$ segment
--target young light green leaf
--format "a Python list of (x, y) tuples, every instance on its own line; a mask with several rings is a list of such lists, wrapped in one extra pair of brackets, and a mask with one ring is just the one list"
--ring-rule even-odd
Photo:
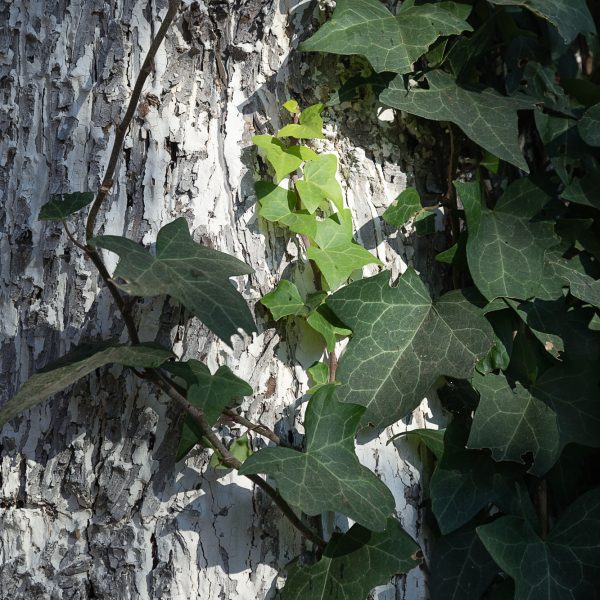
[(593, 18), (586, 4), (586, 0), (489, 0), (492, 4), (514, 6), (516, 5), (525, 7), (534, 13), (550, 22), (556, 27), (566, 43), (571, 43), (579, 33), (595, 33), (596, 31)]
[(434, 543), (431, 558), (429, 584), (431, 600), (479, 600), (498, 572), (497, 566), (479, 539), (474, 528), (470, 526), (437, 539)]
[(0, 427), (20, 413), (31, 408), (50, 396), (65, 389), (90, 373), (108, 364), (115, 363), (134, 368), (153, 368), (161, 365), (174, 356), (171, 351), (154, 345), (142, 344), (136, 346), (122, 345), (115, 345), (105, 341), (105, 343), (87, 344), (77, 347), (59, 360), (48, 365), (43, 369), (35, 374), (22, 386), (17, 394), (0, 408)]
[(515, 580), (516, 587), (515, 600), (577, 600), (596, 598), (600, 579), (600, 498), (600, 488), (596, 488), (583, 495), (569, 507), (545, 539), (540, 538), (530, 523), (516, 516), (507, 516), (477, 528), (477, 532), (485, 547), (503, 571)]
[(420, 198), (419, 194), (415, 188), (408, 188), (401, 192), (392, 205), (387, 208), (382, 216), (383, 220), (390, 225), (397, 228), (402, 227), (422, 209)]
[(337, 336), (348, 336), (352, 334), (351, 330), (347, 329), (331, 311), (327, 306), (322, 305), (313, 311), (307, 318), (307, 323), (324, 338), (328, 352), (334, 352)]
[(274, 136), (264, 135), (257, 135), (252, 138), (253, 143), (261, 149), (265, 154), (267, 160), (272, 166), (275, 172), (275, 180), (278, 183), (287, 175), (297, 170), (303, 162), (308, 161), (315, 160), (319, 157), (314, 151), (304, 146), (286, 146)]
[(469, 138), (499, 158), (508, 162), (525, 171), (529, 170), (518, 143), (517, 110), (532, 109), (534, 103), (527, 98), (505, 97), (490, 88), (468, 88), (459, 86), (450, 75), (440, 70), (427, 72), (428, 89), (414, 87), (407, 90), (403, 77), (399, 76), (393, 80), (387, 90), (379, 96), (382, 103), (418, 116), (438, 121), (449, 121), (459, 126)]
[(301, 111), (298, 102), (292, 99), (287, 101), (283, 104), (283, 108), (285, 109), (292, 114), (299, 114)]
[(215, 424), (225, 409), (233, 407), (241, 397), (253, 395), (253, 389), (247, 382), (239, 378), (226, 366), (220, 366), (213, 375), (205, 364), (193, 359), (183, 362), (172, 362), (163, 366), (164, 369), (185, 381), (187, 385), (187, 398), (189, 402), (203, 411), (210, 425)]
[(331, 20), (327, 22), (310, 38), (299, 46), (301, 51), (319, 51), (345, 55), (359, 54), (365, 56), (377, 72), (388, 71), (402, 74), (410, 72), (415, 61), (441, 36), (457, 35), (464, 31), (472, 31), (471, 27), (465, 20), (469, 15), (471, 7), (448, 2), (407, 7), (395, 16), (378, 0), (338, 0)]
[(38, 220), (42, 221), (57, 220), (64, 220), (70, 215), (80, 210), (92, 202), (95, 196), (92, 192), (60, 194), (52, 195), (50, 201), (42, 206), (39, 213)]
[(600, 146), (600, 103), (597, 103), (586, 111), (578, 123), (578, 130), (580, 135), (584, 142), (591, 146), (596, 147)]
[[(277, 134), (278, 137), (293, 137), (297, 139), (323, 139), (325, 135), (322, 134), (323, 124), (321, 113), (324, 107), (324, 104), (316, 104), (303, 110), (300, 115), (299, 119), (299, 123), (295, 123), (289, 124), (280, 129)], [(297, 103), (295, 108), (297, 109)]]
[(375, 586), (387, 583), (392, 576), (405, 573), (418, 565), (420, 561), (416, 558), (419, 548), (415, 541), (406, 533), (395, 519), (389, 518), (384, 532), (372, 532), (359, 525), (355, 525), (345, 534), (335, 533), (325, 549), (321, 558), (315, 565), (303, 566), (295, 561), (288, 570), (288, 576), (280, 600), (364, 600)]
[[(247, 434), (245, 432), (243, 435), (233, 441), (229, 449), (233, 457), (242, 463), (252, 454)], [(209, 466), (217, 470), (228, 470), (231, 468), (221, 463), (219, 452), (214, 451), (210, 461)]]
[(300, 294), (296, 285), (292, 282), (284, 279), (280, 281), (278, 285), (275, 289), (264, 296), (260, 301), (263, 305), (267, 307), (276, 321), (286, 316), (293, 315), (306, 315), (308, 311)]
[(329, 366), (325, 363), (321, 362), (317, 362), (308, 369), (307, 368), (307, 372), (312, 382), (312, 386), (307, 393), (312, 394), (316, 392), (320, 388), (325, 385), (329, 384)]
[(327, 385), (319, 389), (309, 400), (304, 423), (306, 431), (306, 452), (302, 453), (288, 448), (279, 447), (262, 449), (247, 459), (238, 472), (243, 475), (264, 473), (276, 481), (279, 492), (286, 501), (311, 516), (327, 511), (334, 511), (346, 515), (365, 527), (374, 531), (384, 531), (395, 505), (394, 498), (386, 486), (368, 469), (360, 464), (354, 452), (354, 438), (358, 424), (364, 411), (363, 407), (340, 403), (336, 397), (336, 385)]
[(376, 257), (363, 247), (353, 242), (352, 237), (352, 230), (351, 213), (347, 208), (328, 218), (317, 222), (317, 229), (314, 240), (318, 246), (310, 246), (307, 251), (307, 257), (315, 262), (321, 271), (330, 290), (334, 290), (347, 280), (354, 271), (369, 264), (383, 264)]
[(460, 290), (445, 294), (438, 302), (433, 303), (426, 288), (414, 270), (410, 269), (404, 273), (396, 287), (389, 287), (389, 272), (352, 283), (328, 298), (327, 303), (342, 322), (353, 330), (353, 336), (338, 366), (337, 377), (341, 383), (339, 394), (341, 400), (368, 407), (361, 424), (371, 424), (378, 428), (387, 426), (406, 416), (419, 404), (438, 377), (443, 375), (469, 379), (477, 362), (486, 355), (493, 342), (493, 331), (477, 307)]
[(296, 182), (296, 188), (304, 206), (310, 213), (314, 213), (327, 200), (332, 201), (339, 212), (343, 210), (343, 200), (342, 191), (339, 183), (336, 178), (337, 166), (337, 157), (332, 154), (320, 155), (316, 160), (310, 162), (304, 167), (303, 178)]
[(283, 226), (285, 226), (295, 233), (306, 235), (311, 238), (315, 238), (317, 227), (317, 220), (315, 216), (310, 214), (306, 211), (295, 211), (295, 196), (293, 192), (266, 181), (260, 181), (256, 183), (255, 187), (259, 201), (259, 215), (267, 221), (280, 223)]
[(497, 203), (494, 211), (484, 208), (479, 183), (454, 183), (465, 210), (468, 230), (467, 257), (472, 278), (479, 291), (490, 301), (498, 297), (509, 297), (523, 300), (534, 296), (539, 289), (542, 281), (545, 250), (557, 243), (551, 222), (531, 220), (551, 198), (529, 178), (521, 178), (512, 183)]
[(143, 296), (169, 295), (181, 303), (196, 316), (223, 341), (230, 345), (230, 337), (238, 332), (239, 327), (248, 333), (255, 331), (255, 324), (245, 300), (229, 281), (230, 277), (253, 273), (253, 269), (232, 256), (205, 247), (192, 241), (185, 218), (179, 218), (165, 226), (158, 233), (155, 258), (139, 244), (119, 236), (99, 236), (90, 241), (91, 245), (119, 254), (120, 260), (112, 277), (125, 279), (125, 284), (116, 283), (118, 287), (129, 294)]

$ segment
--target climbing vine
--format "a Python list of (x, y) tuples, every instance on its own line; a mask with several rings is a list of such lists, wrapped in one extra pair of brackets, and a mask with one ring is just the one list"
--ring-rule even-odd
[[(35, 375), (0, 410), (0, 425), (104, 365), (118, 362), (155, 385), (187, 413), (176, 457), (181, 461), (196, 444), (212, 450), (211, 468), (235, 468), (267, 493), (314, 549), (313, 562), (298, 559), (289, 565), (282, 599), (365, 599), (374, 587), (421, 564), (433, 600), (588, 599), (600, 597), (600, 488), (599, 317), (600, 51), (593, 17), (584, 0), (476, 0), (460, 2), (405, 0), (394, 14), (380, 0), (339, 0), (330, 18), (300, 47), (303, 51), (362, 56), (362, 73), (352, 74), (335, 95), (340, 102), (375, 94), (378, 103), (396, 110), (396, 127), (402, 128), (407, 116), (437, 122), (439, 147), (434, 159), (444, 164), (444, 193), (425, 206), (417, 188), (406, 189), (382, 216), (391, 229), (414, 225), (417, 234), (441, 236), (447, 245), (437, 256), (447, 287), (434, 298), (412, 267), (392, 282), (388, 271), (362, 278), (361, 269), (381, 261), (354, 241), (352, 217), (337, 179), (337, 156), (317, 153), (306, 140), (323, 138), (323, 103), (301, 109), (293, 99), (283, 104), (292, 121), (273, 135), (256, 135), (253, 140), (272, 175), (256, 183), (258, 217), (285, 229), (300, 244), (311, 282), (284, 279), (260, 300), (274, 320), (301, 319), (321, 337), (325, 360), (308, 369), (312, 382), (304, 418), (305, 447), (293, 448), (266, 427), (249, 422), (236, 408), (254, 390), (224, 365), (213, 374), (200, 360), (177, 361), (171, 349), (140, 343), (132, 311), (135, 298), (169, 294), (227, 345), (239, 331), (256, 332), (253, 314), (229, 278), (251, 274), (245, 262), (194, 242), (182, 217), (159, 230), (154, 253), (123, 236), (96, 235), (96, 219), (110, 190), (118, 156), (156, 51), (178, 10), (173, 0), (143, 66), (115, 141), (103, 183), (96, 193), (76, 192), (52, 198), (40, 209), (40, 220), (61, 220), (71, 241), (93, 261), (123, 317), (130, 343), (85, 344)], [(433, 546), (426, 556), (395, 519), (392, 492), (355, 456), (354, 438), (365, 427), (376, 433), (410, 414), (434, 388), (447, 412), (447, 428), (413, 430), (405, 439), (430, 453), (424, 484), (425, 509), (430, 512)], [(273, 443), (253, 454), (246, 434), (226, 446), (218, 434), (218, 421), (224, 415)], [(348, 516), (356, 525), (326, 540), (312, 520), (330, 510)], [(77, 240), (67, 220), (90, 205), (84, 243)], [(100, 251), (118, 254), (118, 267), (110, 276)], [(443, 213), (445, 232), (435, 232), (435, 213)], [(336, 343), (350, 337), (338, 363)]]

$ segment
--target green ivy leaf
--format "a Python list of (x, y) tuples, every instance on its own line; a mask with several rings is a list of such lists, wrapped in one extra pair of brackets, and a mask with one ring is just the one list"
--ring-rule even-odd
[(393, 204), (386, 209), (382, 217), (385, 222), (394, 227), (399, 228), (403, 226), (412, 218), (422, 210), (420, 196), (415, 188), (408, 188), (402, 191)]
[(486, 525), (478, 527), (477, 532), (486, 548), (503, 571), (515, 580), (516, 587), (515, 600), (538, 600), (544, 599), (577, 600), (596, 598), (600, 579), (600, 547), (598, 543), (600, 536), (600, 487), (583, 495), (569, 507), (545, 540), (538, 536), (531, 524), (516, 516), (506, 516)]
[(390, 84), (389, 88), (380, 95), (380, 101), (389, 106), (422, 117), (438, 121), (446, 121), (456, 124), (472, 140), (497, 157), (510, 163), (527, 172), (528, 166), (521, 153), (518, 141), (517, 110), (532, 109), (534, 103), (530, 99), (503, 96), (490, 88), (470, 88), (458, 86), (451, 75), (439, 70), (427, 72), (428, 89), (414, 87), (407, 90), (403, 77), (398, 76)]
[(493, 504), (504, 512), (518, 514), (534, 522), (537, 518), (526, 489), (515, 466), (505, 463), (495, 463), (492, 458), (482, 452), (465, 449), (468, 430), (461, 421), (455, 420), (448, 426), (444, 439), (444, 456), (438, 464), (430, 482), (430, 493), (432, 500), (432, 509), (441, 531), (445, 535), (465, 525), (483, 509)]
[(490, 301), (498, 297), (508, 297), (526, 300), (535, 295), (542, 283), (545, 251), (556, 243), (552, 223), (531, 220), (551, 198), (529, 178), (521, 178), (512, 183), (497, 203), (493, 212), (483, 205), (479, 183), (454, 183), (464, 207), (468, 226), (467, 257), (472, 278), (479, 291)]
[(530, 452), (533, 456), (533, 463), (528, 471), (539, 477), (547, 472), (557, 460), (560, 444), (556, 413), (545, 403), (531, 394), (517, 382), (512, 389), (504, 376), (491, 374), (484, 376), (476, 374), (471, 382), (480, 395), (480, 401), (474, 417), (468, 442), (468, 448), (489, 448), (495, 461), (511, 461), (524, 464), (523, 456)]
[(337, 157), (332, 154), (325, 154), (320, 156), (315, 160), (310, 162), (304, 167), (303, 179), (296, 181), (296, 188), (304, 206), (310, 213), (314, 213), (327, 200), (331, 200), (339, 211), (343, 211), (343, 200), (342, 191), (340, 185), (336, 179), (337, 165)]
[[(586, 273), (586, 268), (585, 255), (580, 254), (569, 260), (562, 258), (558, 252), (548, 253), (547, 261), (555, 277), (569, 285), (571, 294), (577, 298), (600, 309), (600, 280), (591, 276)], [(597, 268), (597, 264), (592, 266)]]
[(295, 561), (288, 570), (288, 576), (280, 600), (360, 600), (364, 600), (375, 586), (387, 583), (393, 575), (406, 573), (421, 562), (415, 558), (419, 548), (415, 541), (404, 531), (395, 519), (389, 518), (385, 531), (376, 533), (356, 524), (345, 534), (334, 533), (319, 562), (310, 566), (303, 566)]
[(308, 311), (300, 294), (296, 285), (292, 282), (284, 279), (280, 281), (278, 285), (275, 289), (264, 296), (260, 301), (263, 305), (267, 307), (276, 321), (286, 316), (293, 315), (306, 315)]
[(292, 232), (305, 235), (311, 238), (315, 238), (317, 227), (317, 220), (315, 215), (311, 215), (306, 211), (295, 211), (295, 195), (291, 190), (287, 190), (269, 182), (263, 181), (258, 181), (255, 186), (256, 192), (259, 199), (259, 215), (267, 221), (280, 223), (280, 224), (289, 228)]
[(414, 63), (439, 37), (459, 34), (464, 31), (472, 31), (471, 26), (465, 21), (472, 7), (449, 2), (404, 8), (397, 16), (392, 15), (385, 5), (377, 0), (338, 0), (331, 20), (325, 23), (311, 38), (300, 45), (300, 51), (319, 51), (345, 55), (359, 54), (365, 56), (377, 72), (390, 71), (401, 74), (411, 72)]
[(318, 362), (306, 370), (312, 382), (312, 386), (307, 393), (312, 394), (316, 392), (320, 388), (329, 383), (329, 367), (326, 363)]
[(95, 196), (92, 192), (60, 194), (52, 195), (50, 201), (42, 206), (39, 213), (38, 220), (42, 221), (57, 220), (64, 220), (70, 215), (78, 211), (92, 202)]
[[(247, 434), (245, 432), (243, 435), (233, 441), (229, 449), (233, 457), (242, 463), (252, 454)], [(221, 463), (219, 452), (214, 451), (210, 461), (209, 466), (217, 470), (230, 470), (231, 468)]]
[(529, 391), (517, 383), (514, 391), (502, 376), (490, 375), (474, 377), (473, 384), (482, 396), (476, 411), (468, 444), (469, 448), (490, 448), (495, 459), (523, 463), (522, 456), (530, 451), (534, 460), (528, 472), (541, 477), (556, 463), (564, 446), (572, 442), (592, 447), (600, 447), (600, 407), (597, 401), (598, 378), (588, 362), (560, 364), (542, 373)]
[(484, 592), (488, 588), (498, 571), (498, 568), (478, 537), (474, 527), (470, 526), (435, 540), (431, 557), (429, 581), (431, 600), (480, 600)]
[(434, 455), (439, 462), (442, 459), (444, 450), (444, 441), (445, 429), (433, 430), (435, 429), (414, 429), (393, 435), (388, 441), (387, 444), (402, 437), (415, 438), (426, 446)]
[(368, 469), (360, 464), (354, 452), (354, 438), (359, 421), (364, 411), (363, 407), (340, 403), (336, 398), (336, 386), (328, 385), (319, 389), (309, 400), (304, 423), (306, 431), (306, 453), (282, 447), (262, 449), (251, 456), (242, 466), (238, 473), (243, 475), (264, 473), (274, 478), (280, 493), (286, 501), (311, 516), (327, 511), (335, 511), (346, 515), (365, 527), (374, 531), (383, 531), (395, 506), (394, 498), (386, 486)]
[(52, 395), (58, 393), (95, 370), (108, 364), (115, 363), (134, 368), (156, 368), (174, 356), (171, 352), (158, 346), (147, 344), (141, 344), (136, 346), (122, 345), (117, 345), (106, 343), (86, 344), (79, 346), (57, 361), (49, 364), (42, 370), (36, 373), (22, 386), (17, 394), (0, 408), (0, 427), (20, 413), (33, 407)]
[(187, 416), (184, 421), (176, 454), (176, 462), (178, 462), (184, 458), (197, 444), (201, 444), (204, 447), (208, 448), (210, 445), (208, 441), (204, 437), (202, 431), (191, 417)]
[[(293, 137), (299, 139), (310, 139), (312, 138), (321, 139), (325, 138), (322, 132), (323, 126), (323, 122), (320, 114), (324, 108), (324, 104), (315, 104), (302, 111), (299, 117), (299, 124), (289, 124), (278, 130), (277, 137)], [(297, 104), (293, 112), (297, 112)]]
[(600, 103), (597, 103), (586, 111), (578, 123), (578, 132), (585, 143), (591, 146), (596, 147), (600, 146)]
[(256, 330), (252, 316), (245, 300), (229, 281), (229, 277), (254, 273), (252, 268), (232, 256), (205, 247), (192, 241), (185, 218), (179, 218), (160, 229), (157, 238), (155, 258), (140, 245), (121, 236), (99, 236), (90, 241), (91, 245), (119, 254), (120, 260), (112, 277), (124, 279), (126, 283), (116, 285), (129, 294), (143, 296), (169, 295), (181, 303), (196, 316), (221, 339), (228, 344), (232, 335), (238, 333), (238, 327), (249, 333)]
[(460, 290), (445, 294), (438, 302), (433, 303), (426, 288), (413, 269), (409, 269), (401, 277), (396, 287), (389, 287), (389, 272), (352, 283), (328, 298), (327, 303), (341, 320), (353, 330), (353, 336), (338, 366), (337, 377), (341, 383), (339, 394), (341, 401), (367, 406), (367, 410), (363, 418), (363, 425), (372, 424), (378, 428), (390, 425), (408, 414), (419, 404), (438, 377), (444, 375), (469, 379), (477, 362), (487, 353), (493, 342), (493, 331), (477, 307)]
[(283, 104), (283, 108), (285, 109), (293, 115), (296, 114), (300, 114), (301, 110), (300, 110), (298, 102), (292, 99), (287, 101)]
[(275, 179), (278, 184), (284, 177), (297, 170), (303, 162), (308, 161), (315, 160), (319, 157), (314, 151), (304, 146), (286, 146), (274, 136), (264, 135), (257, 135), (252, 138), (253, 143), (261, 149), (265, 154), (267, 160), (272, 166), (275, 172)]
[(214, 425), (225, 409), (234, 406), (241, 397), (253, 395), (253, 389), (247, 382), (239, 378), (226, 366), (220, 366), (213, 376), (205, 364), (193, 359), (183, 362), (174, 362), (163, 365), (164, 369), (185, 381), (187, 385), (187, 398), (189, 402), (203, 411), (210, 425)]
[(334, 290), (347, 280), (354, 271), (370, 264), (383, 264), (376, 257), (363, 247), (353, 242), (352, 233), (351, 213), (347, 208), (328, 218), (317, 222), (317, 228), (314, 240), (318, 246), (310, 246), (307, 250), (307, 257), (315, 262), (321, 271), (330, 290)]
[(352, 334), (352, 331), (343, 326), (343, 325), (331, 311), (327, 306), (321, 305), (310, 314), (307, 319), (307, 323), (324, 338), (328, 352), (334, 352), (337, 336), (348, 336)]
[(570, 43), (579, 33), (595, 33), (596, 29), (594, 25), (594, 21), (586, 4), (586, 0), (489, 0), (492, 4), (514, 6), (516, 5), (525, 7), (537, 15), (549, 21), (556, 27), (566, 43)]

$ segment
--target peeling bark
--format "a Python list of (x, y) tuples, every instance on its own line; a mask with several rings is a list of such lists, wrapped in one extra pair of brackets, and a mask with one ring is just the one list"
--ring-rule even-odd
[[(183, 464), (173, 464), (182, 414), (147, 384), (112, 366), (7, 424), (0, 433), (0, 599), (271, 599), (284, 565), (303, 550), (303, 543), (266, 498), (241, 477), (207, 469), (208, 453), (197, 452)], [(114, 132), (166, 2), (77, 0), (8, 0), (0, 5), (0, 192), (0, 397), (6, 401), (34, 371), (83, 340), (124, 337), (123, 326), (91, 265), (68, 240), (58, 224), (36, 222), (38, 210), (52, 192), (96, 190), (103, 173)], [(257, 271), (239, 287), (252, 305), (288, 271), (298, 270), (298, 243), (256, 217), (253, 184), (261, 165), (249, 140), (255, 132), (273, 132), (281, 123), (280, 104), (292, 95), (307, 104), (324, 98), (338, 83), (333, 61), (291, 53), (314, 19), (314, 6), (305, 3), (241, 0), (186, 7), (160, 50), (125, 145), (112, 192), (98, 221), (103, 233), (124, 235), (151, 245), (161, 225), (185, 215), (197, 240), (243, 259)], [(135, 307), (142, 339), (172, 344), (180, 355), (205, 360), (212, 369), (226, 363), (257, 392), (243, 404), (249, 418), (275, 428), (279, 435), (300, 434), (307, 366), (319, 358), (317, 347), (295, 323), (274, 327), (259, 304), (255, 308), (260, 334), (253, 339), (237, 340), (232, 351), (168, 300), (157, 299)], [(338, 153), (342, 182), (358, 228), (357, 238), (398, 274), (413, 259), (427, 271), (431, 255), (426, 247), (414, 248), (412, 238), (388, 232), (379, 216), (407, 182), (398, 162), (407, 159), (406, 148), (398, 145), (394, 126), (343, 104), (327, 113), (327, 138), (314, 147)], [(397, 515), (407, 530), (422, 542), (418, 456), (403, 444), (385, 446), (390, 434), (424, 424), (432, 416), (426, 403), (405, 423), (398, 423), (376, 440), (359, 440), (358, 454), (391, 488), (397, 500)], [(417, 570), (375, 594), (381, 599), (419, 600), (426, 597), (424, 577)], [(226, 440), (240, 434), (240, 427), (223, 425), (220, 432)], [(85, 223), (73, 218), (73, 227), (81, 240)], [(107, 267), (114, 269), (115, 256), (106, 254)], [(253, 435), (255, 448), (265, 441)]]

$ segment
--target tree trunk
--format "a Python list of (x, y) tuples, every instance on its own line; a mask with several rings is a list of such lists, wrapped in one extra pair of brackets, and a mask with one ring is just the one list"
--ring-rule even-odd
[[(260, 599), (273, 597), (283, 566), (303, 550), (303, 543), (269, 500), (240, 476), (207, 468), (209, 453), (197, 451), (182, 464), (173, 462), (183, 415), (152, 387), (116, 367), (104, 369), (6, 425), (0, 435), (0, 599)], [(12, 396), (29, 375), (83, 340), (125, 338), (123, 324), (92, 266), (70, 242), (59, 224), (37, 222), (39, 208), (53, 192), (97, 190), (116, 129), (151, 40), (164, 14), (166, 1), (118, 0), (8, 0), (0, 5), (0, 83), (0, 187), (1, 277), (0, 364), (2, 401)], [(253, 183), (260, 165), (249, 138), (256, 132), (272, 133), (281, 125), (281, 103), (293, 96), (304, 105), (327, 98), (338, 84), (335, 62), (291, 51), (319, 14), (308, 3), (241, 0), (185, 6), (160, 50), (125, 145), (112, 192), (99, 219), (104, 233), (123, 235), (150, 245), (162, 225), (185, 215), (196, 240), (241, 258), (256, 270), (241, 290), (252, 305), (275, 286), (285, 269), (295, 268), (299, 247), (281, 231), (257, 219)], [(255, 310), (260, 333), (251, 340), (237, 339), (233, 352), (163, 297), (135, 307), (143, 340), (173, 343), (178, 354), (205, 360), (212, 369), (226, 363), (256, 391), (245, 403), (246, 415), (286, 435), (300, 432), (307, 367), (319, 357), (316, 345), (293, 323), (273, 328), (260, 304)], [(378, 216), (407, 182), (397, 162), (405, 150), (395, 143), (394, 125), (378, 119), (373, 111), (358, 112), (343, 104), (327, 113), (327, 138), (319, 147), (339, 154), (341, 180), (358, 229), (358, 239), (397, 273), (413, 258), (412, 237), (388, 236)], [(420, 515), (419, 458), (403, 441), (385, 446), (390, 434), (424, 424), (429, 414), (426, 404), (408, 422), (395, 425), (377, 439), (358, 443), (359, 457), (390, 486), (397, 500), (397, 515), (407, 530), (423, 544)], [(379, 592), (377, 598), (425, 599), (423, 574), (417, 569)], [(69, 222), (82, 241), (84, 224), (78, 215)], [(226, 438), (237, 432), (225, 425), (219, 431)], [(116, 257), (104, 255), (111, 272)], [(252, 435), (255, 448), (265, 442)]]

